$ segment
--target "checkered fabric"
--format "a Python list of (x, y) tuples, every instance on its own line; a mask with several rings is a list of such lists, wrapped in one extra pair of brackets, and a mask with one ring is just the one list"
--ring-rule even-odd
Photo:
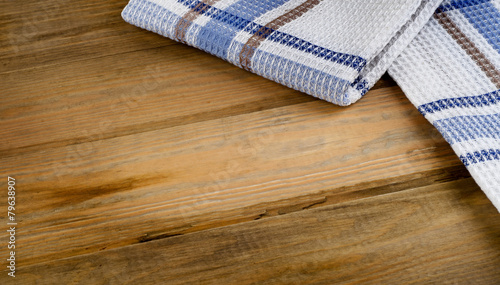
[(386, 71), (389, 65), (425, 24), (441, 1), (402, 0), (398, 1), (386, 0), (371, 1), (361, 0), (214, 0), (131, 0), (122, 13), (123, 18), (130, 23), (173, 39), (196, 47), (222, 58), (240, 67), (287, 86), (339, 105), (348, 105), (356, 101), (364, 95)]
[(500, 1), (475, 0), (477, 1), (446, 1), (438, 8), (433, 17), (419, 34), (392, 65), (389, 70), (390, 75), (395, 79), (407, 96), (418, 109), (440, 132), (451, 145), (478, 184), (500, 212), (500, 59)]
[(442, 133), (495, 206), (500, 210), (500, 14), (500, 0), (464, 0), (460, 1), (424, 0), (377, 1), (351, 0), (131, 0), (121, 14), (127, 22), (170, 38), (196, 47), (222, 58), (240, 67), (295, 89), (336, 104), (346, 106), (360, 99), (387, 70), (423, 115)]

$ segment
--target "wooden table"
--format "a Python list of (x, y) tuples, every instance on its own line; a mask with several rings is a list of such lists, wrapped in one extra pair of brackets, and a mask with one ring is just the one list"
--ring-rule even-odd
[[(0, 284), (304, 284), (362, 283), (391, 284), (414, 283), (498, 284), (500, 279), (500, 216), (438, 133), (416, 110), (387, 75), (362, 100), (350, 107), (339, 107), (282, 86), (235, 67), (215, 57), (125, 23), (119, 15), (127, 1), (52, 0), (42, 1), (1, 1), (0, 6), (0, 78), (2, 94), (0, 98), (1, 256), (3, 261)], [(8, 277), (7, 176), (16, 178), (16, 278)]]

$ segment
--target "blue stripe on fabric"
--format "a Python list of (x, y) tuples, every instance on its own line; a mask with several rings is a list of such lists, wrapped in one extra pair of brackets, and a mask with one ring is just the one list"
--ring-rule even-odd
[[(290, 0), (240, 0), (231, 5), (223, 10), (205, 4), (201, 4), (209, 7), (202, 15), (212, 18), (209, 22), (200, 29), (194, 45), (215, 55), (222, 58), (228, 58), (227, 52), (231, 43), (238, 32), (252, 24), (254, 20), (265, 13), (278, 7)], [(193, 0), (178, 0), (178, 2), (191, 7), (196, 6), (201, 1)], [(236, 14), (242, 15), (241, 17)]]
[(488, 2), (469, 7), (465, 7), (460, 9), (461, 12), (469, 22), (487, 41), (499, 54), (500, 52), (500, 29), (498, 28), (500, 24), (500, 13), (493, 4)]
[(359, 76), (359, 77), (354, 80), (351, 84), (351, 86), (360, 92), (361, 96), (364, 96), (369, 90), (368, 81)]
[[(255, 73), (269, 79), (273, 80), (291, 88), (316, 96), (321, 95), (325, 95), (321, 99), (340, 105), (347, 105), (351, 104), (346, 92), (351, 83), (348, 81), (322, 71), (274, 54), (260, 50), (256, 50), (253, 59), (252, 69)], [(239, 43), (237, 49), (241, 49), (243, 44)], [(272, 66), (268, 62), (273, 62)]]
[(476, 5), (478, 5), (492, 1), (490, 0), (458, 0), (456, 1), (451, 1), (450, 3), (441, 5), (437, 8), (436, 13), (446, 12), (449, 11), (463, 8), (470, 7)]
[[(262, 29), (269, 29), (259, 24), (252, 22), (258, 13), (253, 12), (249, 14), (248, 19), (241, 17), (235, 14), (246, 10), (243, 6), (239, 7), (230, 13), (229, 9), (223, 10), (210, 6), (212, 7), (203, 10), (202, 14), (213, 19), (204, 27), (202, 27), (199, 35), (194, 45), (210, 53), (225, 59), (228, 58), (227, 52), (230, 45), (239, 30), (254, 34)], [(318, 46), (299, 38), (279, 31), (270, 29), (272, 33), (266, 39), (300, 51), (314, 55), (325, 60), (341, 64), (352, 68), (359, 71), (366, 65), (367, 61), (363, 58), (359, 56), (337, 52)], [(195, 0), (178, 0), (178, 2), (190, 7), (195, 7), (201, 1)], [(252, 0), (238, 1), (247, 5), (247, 2), (256, 3)], [(282, 1), (269, 1), (259, 0), (265, 2), (282, 3)]]
[(461, 160), (465, 166), (469, 166), (475, 164), (490, 161), (496, 160), (500, 160), (500, 149), (486, 149), (484, 150), (475, 151), (473, 152), (464, 154), (459, 156)]
[(460, 116), (437, 120), (433, 124), (448, 142), (451, 144), (458, 142), (467, 141), (482, 138), (500, 139), (500, 114), (494, 114), (490, 115)]
[(475, 108), (488, 106), (495, 105), (500, 103), (500, 89), (492, 92), (481, 95), (475, 96), (468, 96), (464, 97), (452, 98), (443, 99), (424, 104), (417, 107), (420, 113), (425, 116), (427, 114), (431, 113), (435, 113), (443, 110), (455, 108)]
[[(294, 89), (311, 94), (326, 94), (324, 98), (320, 98), (341, 105), (348, 105), (352, 103), (347, 96), (346, 90), (351, 84), (350, 82), (319, 70), (304, 65), (258, 49), (254, 54), (255, 66), (254, 72), (269, 79), (276, 81)], [(143, 0), (131, 0), (122, 13), (127, 21), (133, 24), (169, 37), (173, 36), (168, 33), (168, 27), (177, 22), (181, 17), (153, 3)], [(164, 15), (158, 20), (151, 20), (153, 11), (157, 11), (159, 15)], [(241, 46), (237, 49), (241, 49), (243, 43), (235, 43)], [(272, 65), (266, 64), (266, 62), (275, 62)], [(197, 24), (193, 24), (194, 28), (199, 28)]]

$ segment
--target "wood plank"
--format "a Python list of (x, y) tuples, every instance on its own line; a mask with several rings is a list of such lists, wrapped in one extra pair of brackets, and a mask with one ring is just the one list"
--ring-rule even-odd
[(185, 46), (170, 46), (166, 48), (129, 53), (125, 58), (119, 55), (79, 62), (76, 69), (74, 64), (43, 67), (9, 73), (5, 78), (4, 95), (0, 99), (0, 117), (2, 124), (0, 143), (0, 156), (10, 156), (57, 146), (63, 146), (121, 136), (245, 113), (316, 100), (308, 96), (252, 74), (205, 53)]
[[(332, 192), (355, 190), (352, 186), (364, 183), (368, 189), (420, 179), (428, 184), (440, 179), (453, 179), (454, 175), (444, 169), (463, 172), (463, 166), (443, 139), (435, 136), (435, 131), (418, 113), (396, 87), (377, 89), (359, 103), (349, 108), (340, 108), (318, 100), (261, 111), (162, 128), (72, 145), (52, 147), (0, 158), (0, 176), (13, 175), (23, 191), (18, 194), (20, 217), (24, 234), (19, 238), (23, 245), (18, 252), (26, 257), (19, 263), (29, 264), (136, 243), (156, 237), (201, 229), (243, 220), (251, 220), (264, 214), (266, 210), (256, 205), (327, 191)], [(235, 216), (225, 216), (228, 211), (238, 210)], [(63, 115), (72, 116), (70, 112), (59, 112)]]
[[(174, 284), (349, 284), (357, 282), (372, 284), (446, 283), (473, 284), (496, 284), (500, 278), (500, 223), (497, 212), (470, 178), (374, 197), (358, 201), (323, 207), (226, 227), (173, 237), (132, 246), (21, 268), (18, 278), (30, 284), (50, 284), (62, 282), (66, 284), (90, 283), (95, 284), (147, 284), (159, 282)], [(5, 274), (0, 277), (6, 279)]]
[(55, 0), (42, 2), (33, 0), (20, 2), (8, 1), (1, 1), (0, 6), (0, 34), (3, 38), (0, 42), (0, 74), (22, 69), (94, 59), (116, 54), (125, 54), (132, 51), (152, 49), (177, 43), (133, 26), (125, 22), (121, 17), (121, 11), (128, 1), (127, 0), (95, 1), (75, 0), (77, 1)]

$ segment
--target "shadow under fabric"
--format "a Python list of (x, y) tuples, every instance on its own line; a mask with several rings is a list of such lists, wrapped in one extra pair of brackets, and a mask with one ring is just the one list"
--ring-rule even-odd
[(500, 0), (441, 1), (437, 0), (368, 1), (312, 0), (131, 0), (122, 12), (122, 16), (127, 22), (205, 51), (222, 58), (237, 66), (287, 86), (338, 105), (347, 106), (359, 100), (386, 71), (395, 79), (410, 100), (418, 109), (439, 131), (451, 145), (478, 184), (500, 212), (500, 9)]

